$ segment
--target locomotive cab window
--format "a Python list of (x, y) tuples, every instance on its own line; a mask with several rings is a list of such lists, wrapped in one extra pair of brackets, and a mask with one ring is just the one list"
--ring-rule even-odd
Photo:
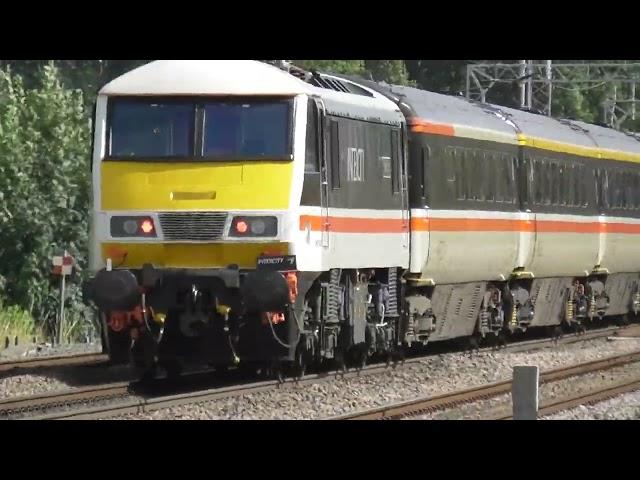
[(231, 101), (218, 101), (204, 103), (203, 156), (207, 158), (217, 158), (244, 159), (261, 158), (273, 160), (289, 158), (291, 153), (290, 140), (290, 102), (285, 100), (279, 101), (271, 101), (255, 100), (243, 101), (235, 100)]
[(109, 159), (158, 160), (170, 158), (208, 160), (292, 160), (292, 99), (253, 98), (247, 99), (189, 99), (173, 97), (153, 98), (111, 98), (108, 107), (108, 155)]
[(188, 157), (194, 154), (195, 105), (191, 103), (152, 101), (133, 99), (119, 99), (110, 102), (109, 111), (109, 133), (108, 156), (114, 158), (149, 158)]

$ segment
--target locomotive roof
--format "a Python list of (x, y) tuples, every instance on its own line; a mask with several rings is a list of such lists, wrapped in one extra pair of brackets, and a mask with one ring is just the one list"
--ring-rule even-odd
[(122, 75), (104, 86), (100, 91), (100, 95), (109, 96), (211, 96), (215, 95), (242, 96), (292, 96), (304, 94), (323, 98), (327, 112), (339, 115), (379, 120), (383, 122), (399, 124), (403, 118), (396, 104), (377, 92), (366, 88), (371, 96), (364, 96), (318, 88), (272, 65), (260, 61), (244, 60), (159, 60), (151, 62)]

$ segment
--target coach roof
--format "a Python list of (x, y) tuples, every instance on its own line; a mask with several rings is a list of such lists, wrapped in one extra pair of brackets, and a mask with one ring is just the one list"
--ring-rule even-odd
[(640, 162), (640, 142), (638, 138), (609, 128), (571, 120), (563, 120), (511, 108), (471, 101), (465, 98), (445, 95), (409, 87), (378, 83), (378, 90), (398, 102), (406, 103), (411, 109), (413, 131), (489, 140), (505, 143), (517, 143), (547, 150), (570, 153), (590, 157)]

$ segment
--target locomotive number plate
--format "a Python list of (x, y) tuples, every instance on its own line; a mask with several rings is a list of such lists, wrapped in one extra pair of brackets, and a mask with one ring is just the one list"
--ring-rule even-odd
[(296, 255), (286, 255), (284, 256), (264, 256), (258, 257), (257, 262), (257, 269), (262, 270), (281, 271), (290, 271), (297, 270), (296, 259)]

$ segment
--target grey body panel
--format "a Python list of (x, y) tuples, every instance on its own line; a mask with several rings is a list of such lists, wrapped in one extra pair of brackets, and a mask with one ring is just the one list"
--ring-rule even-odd
[(530, 325), (532, 327), (558, 325), (562, 322), (566, 300), (566, 291), (571, 286), (572, 278), (546, 278), (536, 279), (532, 282), (531, 293), (531, 300), (534, 307), (534, 317)]
[(606, 149), (622, 151), (633, 153), (640, 154), (640, 141), (633, 137), (622, 132), (601, 126), (589, 124), (579, 121), (570, 121), (574, 124), (587, 131), (590, 136), (596, 141), (599, 147)]
[(476, 282), (478, 283), (438, 285), (435, 289), (431, 299), (433, 312), (436, 318), (435, 332), (430, 336), (430, 341), (445, 340), (472, 335), (477, 323), (479, 311), (486, 288), (486, 282)]
[(517, 126), (510, 124), (497, 115), (505, 109), (499, 107), (471, 102), (464, 98), (445, 95), (421, 90), (412, 87), (392, 86), (392, 92), (399, 95), (402, 99), (410, 105), (417, 116), (426, 120), (438, 123), (461, 125), (499, 132), (510, 136), (516, 141)]
[(610, 304), (606, 312), (607, 315), (622, 315), (628, 313), (631, 309), (632, 296), (636, 288), (640, 276), (636, 273), (619, 273), (608, 276), (605, 285), (605, 291), (608, 295)]

